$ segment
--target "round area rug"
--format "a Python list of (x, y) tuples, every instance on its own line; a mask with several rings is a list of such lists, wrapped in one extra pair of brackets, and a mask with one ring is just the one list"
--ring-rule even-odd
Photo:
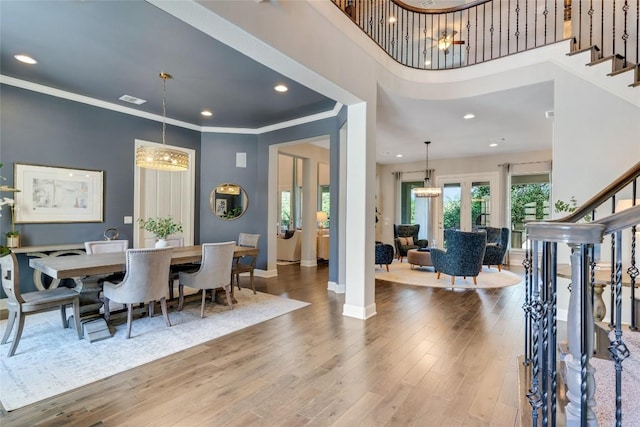
[[(400, 263), (395, 261), (389, 267), (389, 272), (383, 267), (382, 269), (376, 264), (375, 280), (379, 280), (409, 285), (444, 288), (451, 288), (451, 276), (442, 273), (439, 281), (433, 267), (415, 267), (412, 270), (407, 262)], [(472, 277), (464, 278), (460, 276), (456, 276), (453, 288), (467, 289), (484, 288), (497, 288), (515, 285), (522, 281), (522, 277), (509, 271), (503, 270), (499, 272), (496, 267), (489, 268), (484, 265), (481, 271), (477, 278), (477, 285), (474, 285)]]

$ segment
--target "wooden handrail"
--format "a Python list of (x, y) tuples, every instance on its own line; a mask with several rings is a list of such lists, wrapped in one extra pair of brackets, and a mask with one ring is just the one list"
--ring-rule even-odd
[(610, 184), (584, 203), (570, 214), (562, 218), (551, 220), (551, 222), (576, 222), (583, 218), (605, 202), (640, 176), (640, 161)]

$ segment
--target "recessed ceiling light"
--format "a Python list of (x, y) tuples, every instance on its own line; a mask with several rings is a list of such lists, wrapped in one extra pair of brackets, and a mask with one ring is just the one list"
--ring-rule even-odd
[(463, 118), (467, 120), (470, 119), (474, 118), (475, 116), (474, 114), (470, 113), (463, 115)]
[(491, 147), (496, 147), (499, 145), (496, 143), (492, 143), (488, 146)]
[(19, 61), (24, 63), (34, 65), (32, 64), (37, 64), (37, 61), (33, 58), (27, 55), (23, 54), (18, 54), (13, 57)]
[(210, 117), (214, 114), (211, 111), (207, 110), (203, 110), (201, 113), (202, 116)]
[(389, 23), (394, 24), (396, 21), (397, 23), (397, 21), (396, 17), (392, 16), (389, 19)]
[(282, 84), (278, 84), (280, 85), (276, 85), (274, 88), (275, 91), (283, 93), (288, 91), (288, 87)]
[(397, 154), (396, 157), (398, 158), (402, 158), (403, 156), (403, 154)]

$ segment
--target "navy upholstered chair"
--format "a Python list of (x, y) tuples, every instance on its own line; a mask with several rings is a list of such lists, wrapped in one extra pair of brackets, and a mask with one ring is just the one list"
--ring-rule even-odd
[(392, 262), (394, 257), (394, 247), (389, 244), (385, 244), (381, 242), (377, 242), (375, 248), (375, 264), (378, 264), (382, 268), (383, 263), (386, 267), (387, 273), (389, 270), (389, 266)]
[(487, 235), (485, 231), (471, 232), (465, 232), (457, 230), (445, 230), (445, 238), (447, 246), (447, 251), (435, 248), (431, 248), (431, 256), (434, 268), (437, 272), (437, 278), (440, 278), (441, 273), (450, 275), (452, 286), (455, 281), (455, 276), (472, 277), (474, 284), (477, 284), (477, 276), (482, 268), (487, 239)]
[(394, 224), (394, 235), (396, 254), (400, 261), (400, 263), (407, 254), (408, 250), (428, 246), (428, 240), (418, 238), (419, 228), (420, 230), (420, 224)]
[(505, 228), (487, 227), (483, 229), (487, 232), (487, 244), (483, 261), (483, 265), (490, 267), (493, 265), (497, 266), (498, 270), (501, 271), (501, 266), (503, 263), (506, 252), (508, 250), (509, 234), (509, 229)]

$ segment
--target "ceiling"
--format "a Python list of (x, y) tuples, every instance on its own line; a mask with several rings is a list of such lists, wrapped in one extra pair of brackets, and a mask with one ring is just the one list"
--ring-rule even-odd
[[(204, 127), (227, 127), (255, 129), (318, 113), (330, 111), (337, 105), (334, 101), (262, 65), (144, 1), (16, 1), (0, 0), (0, 74), (162, 116), (162, 81), (157, 74), (162, 71), (174, 76), (166, 85), (166, 109), (169, 118)], [(550, 82), (524, 88), (459, 100), (443, 101), (428, 101), (403, 98), (378, 88), (377, 159), (380, 163), (400, 163), (425, 160), (424, 142), (427, 138), (433, 142), (429, 148), (430, 159), (551, 149), (551, 121), (545, 119), (544, 112), (553, 108), (553, 90)], [(14, 54), (27, 53), (39, 61), (36, 65), (27, 65), (14, 60)], [(118, 100), (124, 94), (148, 100), (139, 106)], [(282, 82), (290, 89), (284, 94), (275, 92), (273, 87)], [(489, 147), (492, 138), (507, 138), (496, 147)], [(470, 111), (477, 116), (471, 120), (462, 120), (461, 116)], [(214, 116), (207, 118), (199, 113), (204, 109), (212, 111)], [(260, 7), (275, 7), (267, 1)], [(435, 0), (444, 6), (445, 0)]]

